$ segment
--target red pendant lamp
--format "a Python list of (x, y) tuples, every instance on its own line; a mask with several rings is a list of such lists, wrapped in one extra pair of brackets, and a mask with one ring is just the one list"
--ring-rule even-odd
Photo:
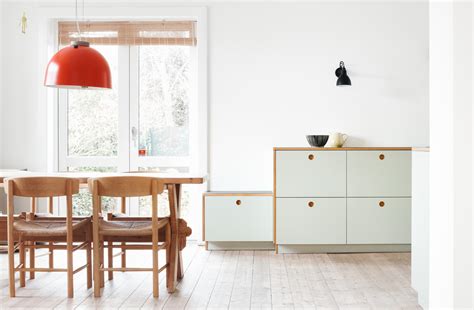
[[(71, 45), (60, 50), (52, 57), (47, 67), (44, 81), (44, 85), (49, 87), (64, 88), (77, 88), (108, 89), (112, 88), (110, 68), (105, 58), (96, 50), (90, 47), (90, 43), (83, 41), (73, 41)], [(77, 18), (77, 0), (76, 1), (76, 20), (79, 36), (81, 35)]]
[(52, 58), (47, 66), (44, 83), (45, 86), (61, 88), (111, 88), (111, 74), (109, 66), (105, 58), (97, 51), (89, 46), (89, 43), (84, 41), (77, 41), (57, 52)]

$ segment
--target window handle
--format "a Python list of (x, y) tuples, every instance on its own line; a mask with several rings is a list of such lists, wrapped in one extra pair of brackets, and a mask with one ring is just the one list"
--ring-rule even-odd
[(132, 127), (131, 129), (131, 133), (134, 147), (136, 148), (137, 146), (137, 129), (136, 127)]

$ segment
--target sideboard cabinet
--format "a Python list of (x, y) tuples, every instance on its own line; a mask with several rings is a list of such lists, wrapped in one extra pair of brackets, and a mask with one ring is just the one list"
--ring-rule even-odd
[(354, 251), (406, 251), (410, 249), (411, 237), (411, 148), (274, 148), (274, 240), (277, 250), (281, 248), (284, 252), (317, 251), (349, 252)]
[(206, 249), (213, 250), (275, 249), (272, 241), (273, 223), (272, 192), (207, 192), (203, 194), (203, 239), (206, 243)]

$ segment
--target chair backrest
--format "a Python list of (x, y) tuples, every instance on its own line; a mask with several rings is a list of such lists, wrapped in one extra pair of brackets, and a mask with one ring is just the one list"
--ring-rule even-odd
[(89, 189), (93, 197), (93, 217), (97, 219), (102, 210), (101, 201), (101, 197), (122, 197), (122, 203), (123, 205), (126, 197), (133, 197), (152, 196), (152, 218), (157, 218), (158, 199), (158, 195), (162, 193), (164, 189), (164, 185), (160, 178), (144, 176), (110, 176), (106, 177), (91, 178), (88, 182)]
[(91, 178), (88, 182), (90, 192), (94, 194), (96, 190), (97, 196), (118, 197), (136, 197), (157, 195), (163, 192), (164, 185), (158, 178), (143, 176), (110, 176), (106, 177)]
[(37, 198), (38, 197), (55, 197), (73, 195), (79, 193), (79, 180), (74, 178), (64, 177), (30, 177), (21, 177), (9, 178), (5, 180), (5, 192), (8, 194), (10, 187), (14, 196)]
[[(7, 194), (7, 211), (9, 222), (13, 220), (14, 210), (14, 196), (25, 197), (32, 198), (32, 203), (34, 203), (36, 198), (40, 198), (49, 197), (51, 202), (53, 197), (57, 197), (66, 196), (67, 208), (67, 221), (70, 222), (72, 218), (72, 195), (79, 193), (79, 179), (64, 177), (46, 177), (37, 176), (33, 177), (29, 176), (23, 177), (15, 177), (4, 180), (5, 187), (5, 191)], [(32, 212), (35, 213), (35, 207), (32, 207)]]

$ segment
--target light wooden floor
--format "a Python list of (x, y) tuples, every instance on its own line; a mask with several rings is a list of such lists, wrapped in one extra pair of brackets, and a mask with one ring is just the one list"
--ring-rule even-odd
[[(417, 305), (416, 294), (410, 286), (410, 254), (277, 254), (267, 251), (239, 251), (213, 252), (205, 251), (202, 247), (191, 244), (184, 251), (185, 269), (185, 278), (179, 283), (177, 292), (170, 296), (166, 291), (164, 280), (160, 285), (160, 298), (155, 300), (152, 296), (151, 274), (145, 273), (116, 273), (113, 281), (107, 281), (101, 298), (94, 298), (91, 290), (86, 290), (84, 271), (75, 276), (75, 299), (66, 299), (66, 275), (62, 273), (39, 273), (34, 281), (27, 280), (26, 288), (17, 288), (17, 298), (8, 298), (7, 275), (7, 256), (0, 253), (0, 308), (58, 309), (71, 308), (86, 309), (90, 308), (127, 309), (145, 308), (184, 309), (203, 308), (216, 309), (268, 309), (272, 308), (289, 309), (307, 308), (354, 309), (422, 309)], [(141, 250), (138, 255), (129, 256), (129, 260), (145, 265), (149, 257)], [(37, 260), (46, 262), (47, 257), (42, 257)]]

